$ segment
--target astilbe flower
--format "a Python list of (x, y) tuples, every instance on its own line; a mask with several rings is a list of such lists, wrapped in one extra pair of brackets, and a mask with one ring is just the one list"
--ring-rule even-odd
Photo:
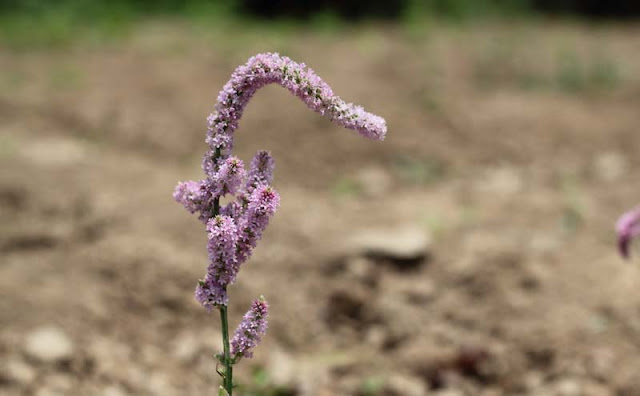
[(620, 253), (624, 258), (628, 258), (630, 254), (630, 246), (633, 239), (640, 234), (640, 205), (623, 214), (616, 223), (616, 229), (618, 236), (618, 246)]
[[(329, 118), (333, 121), (366, 137), (377, 140), (385, 139), (387, 127), (383, 118), (367, 112), (360, 107), (344, 101), (334, 94), (330, 87), (303, 63), (297, 63), (276, 53), (263, 53), (250, 58), (247, 63), (237, 68), (218, 96), (214, 111), (207, 119), (208, 131), (206, 141), (210, 148), (203, 157), (202, 166), (205, 176), (204, 180), (181, 182), (176, 186), (173, 197), (191, 213), (197, 213), (201, 221), (205, 223), (208, 236), (207, 246), (209, 261), (206, 274), (196, 287), (195, 299), (209, 310), (216, 308), (220, 309), (224, 352), (218, 358), (224, 366), (224, 372), (219, 372), (224, 378), (224, 391), (231, 395), (233, 390), (232, 365), (243, 357), (251, 357), (253, 348), (258, 344), (267, 327), (268, 304), (263, 297), (253, 302), (229, 344), (227, 306), (228, 302), (227, 287), (235, 282), (240, 267), (251, 255), (279, 204), (281, 198), (271, 184), (273, 179), (274, 161), (268, 151), (260, 151), (253, 157), (248, 173), (242, 161), (230, 154), (233, 144), (233, 134), (248, 102), (258, 89), (270, 83), (279, 84), (301, 99), (309, 108)], [(221, 206), (220, 199), (228, 194), (234, 197), (226, 205)]]
[(261, 342), (261, 338), (267, 331), (268, 304), (262, 295), (261, 297), (253, 302), (250, 308), (244, 316), (242, 321), (235, 331), (230, 343), (230, 353), (235, 362), (243, 357), (250, 358), (254, 355), (252, 350)]
[[(207, 178), (198, 182), (189, 181), (180, 183), (174, 193), (174, 198), (190, 212), (199, 214), (199, 219), (206, 224), (210, 219), (218, 214), (224, 214), (234, 220), (239, 232), (236, 267), (240, 266), (250, 255), (279, 202), (278, 194), (271, 186), (274, 164), (272, 157), (265, 151), (258, 152), (252, 161), (248, 175), (245, 171), (242, 161), (230, 155), (233, 144), (233, 134), (248, 102), (258, 89), (270, 83), (279, 84), (300, 98), (308, 107), (347, 128), (352, 129), (371, 139), (382, 140), (386, 134), (386, 123), (383, 118), (367, 112), (358, 106), (345, 102), (333, 93), (330, 87), (303, 63), (298, 63), (276, 53), (263, 53), (250, 58), (246, 64), (238, 67), (220, 93), (213, 113), (207, 118), (208, 130), (206, 141), (211, 148), (204, 156), (202, 166)], [(235, 195), (236, 200), (217, 210), (217, 203), (224, 195)], [(198, 288), (197, 299), (201, 301), (202, 288)], [(258, 190), (262, 191), (262, 198), (253, 193)], [(255, 206), (262, 199), (261, 207)], [(214, 277), (207, 274), (208, 279)]]

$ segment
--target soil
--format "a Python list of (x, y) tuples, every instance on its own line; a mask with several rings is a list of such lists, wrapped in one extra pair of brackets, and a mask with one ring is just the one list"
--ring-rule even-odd
[[(239, 395), (489, 395), (640, 396), (640, 253), (625, 262), (617, 254), (613, 224), (620, 213), (640, 201), (640, 28), (636, 26), (597, 26), (533, 23), (404, 31), (390, 26), (319, 33), (302, 31), (286, 37), (262, 32), (206, 38), (179, 26), (160, 24), (142, 27), (120, 42), (50, 50), (0, 50), (0, 395), (213, 395), (219, 383), (213, 357), (220, 349), (219, 318), (194, 302), (193, 291), (207, 264), (203, 226), (170, 196), (177, 181), (200, 178), (206, 120), (219, 90), (235, 67), (257, 51), (276, 50), (311, 65), (342, 97), (386, 118), (390, 129), (385, 142), (370, 142), (323, 119), (278, 86), (261, 90), (248, 107), (236, 136), (236, 153), (247, 162), (257, 149), (271, 149), (276, 161), (275, 185), (281, 194), (281, 207), (231, 290), (230, 319), (234, 327), (254, 297), (265, 295), (271, 306), (269, 331), (252, 360), (240, 361), (235, 372)], [(349, 244), (352, 237), (375, 229), (394, 234), (396, 229), (410, 229), (429, 234), (427, 250), (415, 260), (368, 254)], [(71, 346), (40, 358), (25, 346), (39, 329), (54, 327)]]

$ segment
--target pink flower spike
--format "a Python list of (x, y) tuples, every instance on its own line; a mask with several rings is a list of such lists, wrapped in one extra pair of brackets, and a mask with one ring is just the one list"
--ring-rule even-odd
[[(212, 151), (218, 149), (223, 157), (228, 156), (233, 146), (233, 134), (236, 129), (246, 106), (257, 90), (269, 84), (277, 84), (283, 87), (299, 98), (312, 110), (328, 118), (334, 122), (348, 129), (354, 130), (364, 137), (376, 140), (384, 140), (387, 130), (386, 121), (381, 117), (366, 111), (360, 106), (346, 102), (333, 93), (329, 85), (303, 63), (298, 63), (285, 56), (274, 53), (262, 53), (250, 58), (247, 63), (238, 67), (220, 92), (214, 111), (208, 118), (208, 133), (206, 141), (211, 147)], [(206, 155), (203, 168), (207, 174), (216, 166), (209, 161), (212, 157), (211, 152)]]
[(239, 359), (243, 357), (250, 358), (253, 356), (253, 350), (260, 342), (262, 337), (266, 332), (268, 324), (267, 320), (268, 316), (268, 303), (262, 295), (259, 299), (254, 300), (250, 308), (244, 316), (242, 321), (235, 331), (230, 343), (231, 355), (235, 359)]
[(630, 255), (630, 245), (634, 237), (640, 235), (640, 205), (623, 214), (616, 223), (616, 231), (618, 235), (618, 246), (620, 253), (624, 258), (628, 258)]

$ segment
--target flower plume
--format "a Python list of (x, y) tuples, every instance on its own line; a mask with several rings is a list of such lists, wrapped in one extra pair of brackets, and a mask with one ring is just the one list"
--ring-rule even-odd
[[(270, 83), (279, 84), (302, 100), (309, 108), (346, 128), (354, 130), (364, 137), (383, 141), (387, 130), (386, 122), (383, 118), (365, 111), (362, 107), (343, 101), (311, 68), (276, 53), (263, 53), (250, 58), (247, 63), (238, 67), (220, 92), (213, 113), (208, 116), (206, 142), (209, 146), (202, 160), (202, 166), (205, 176), (202, 180), (179, 182), (172, 196), (192, 214), (196, 213), (205, 225), (208, 238), (207, 248), (209, 263), (204, 278), (198, 282), (194, 297), (206, 310), (219, 309), (221, 320), (224, 353), (217, 355), (225, 370), (217, 372), (222, 376), (224, 385), (219, 388), (219, 395), (233, 395), (233, 365), (243, 357), (250, 358), (267, 329), (268, 304), (263, 296), (254, 301), (229, 342), (228, 321), (228, 286), (234, 283), (241, 265), (249, 258), (279, 205), (281, 198), (271, 184), (273, 180), (274, 161), (269, 152), (260, 150), (252, 160), (247, 171), (242, 160), (232, 155), (233, 135), (246, 106), (257, 90)], [(221, 207), (221, 197), (233, 196), (225, 205)]]
[(346, 128), (354, 130), (365, 137), (377, 140), (384, 139), (387, 129), (385, 120), (381, 117), (367, 112), (361, 107), (351, 103), (347, 103), (333, 93), (332, 89), (310, 68), (303, 63), (298, 63), (285, 56), (274, 53), (262, 53), (250, 58), (247, 63), (238, 67), (234, 72), (219, 94), (215, 110), (208, 118), (208, 130), (207, 143), (214, 149), (218, 148), (225, 152), (231, 151), (233, 143), (233, 133), (237, 128), (245, 107), (257, 90), (268, 84), (275, 83), (281, 85), (302, 100), (310, 109), (323, 115)]

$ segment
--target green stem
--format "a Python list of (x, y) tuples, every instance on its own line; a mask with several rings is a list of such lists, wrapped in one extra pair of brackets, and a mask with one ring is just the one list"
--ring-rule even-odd
[(222, 327), (223, 349), (223, 363), (225, 368), (224, 383), (224, 387), (227, 391), (230, 396), (232, 396), (233, 384), (233, 373), (232, 360), (230, 355), (229, 336), (227, 306), (220, 306), (221, 323)]
[[(233, 363), (230, 354), (229, 336), (228, 315), (227, 306), (220, 306), (220, 311), (223, 345), (223, 359), (224, 370), (223, 385), (229, 396), (232, 396), (233, 386), (233, 369), (232, 365)], [(217, 216), (220, 212), (220, 200), (218, 196), (214, 200), (212, 212), (212, 217)], [(221, 156), (221, 151), (219, 147), (215, 151), (214, 158), (216, 159)]]

